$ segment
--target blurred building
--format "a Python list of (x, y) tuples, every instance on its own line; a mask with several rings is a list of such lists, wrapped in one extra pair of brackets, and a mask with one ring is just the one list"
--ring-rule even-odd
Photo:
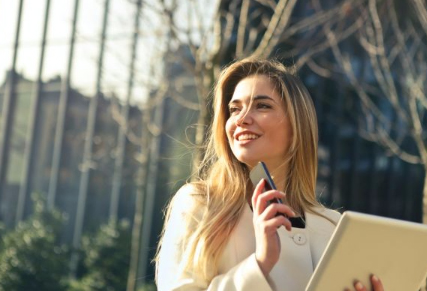
[[(93, 230), (108, 220), (108, 214), (112, 185), (112, 180), (118, 129), (118, 118), (122, 105), (111, 97), (102, 96), (98, 103), (95, 134), (93, 140), (93, 158), (90, 165), (91, 171), (85, 215), (84, 230)], [(61, 155), (61, 161), (58, 178), (57, 194), (55, 198), (55, 206), (68, 215), (68, 228), (63, 232), (67, 241), (71, 240), (73, 225), (77, 204), (77, 196), (83, 163), (83, 151), (90, 98), (81, 94), (77, 90), (71, 89), (67, 105), (65, 127)], [(8, 157), (8, 165), (5, 182), (1, 187), (0, 206), (0, 219), (10, 227), (16, 223), (16, 211), (25, 158), (24, 153), (31, 106), (33, 106), (33, 91), (35, 83), (21, 75), (17, 75), (15, 87), (16, 109), (15, 107)], [(59, 99), (62, 79), (58, 77), (43, 83), (35, 135), (33, 162), (30, 170), (29, 193), (38, 192), (47, 194), (51, 175), (52, 154), (54, 145), (55, 131), (57, 124)], [(125, 162), (120, 200), (118, 217), (133, 220), (135, 193), (135, 177), (139, 164), (135, 159), (138, 150), (138, 146), (127, 141), (125, 155)], [(138, 107), (131, 106), (129, 117), (130, 130), (140, 135), (141, 121), (141, 112)], [(25, 209), (23, 219), (33, 212), (31, 199), (28, 194), (25, 199)], [(0, 104), (2, 104), (5, 84), (0, 86)]]

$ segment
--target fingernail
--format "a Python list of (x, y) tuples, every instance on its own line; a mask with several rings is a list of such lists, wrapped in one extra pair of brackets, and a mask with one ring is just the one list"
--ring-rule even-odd
[(357, 290), (358, 289), (359, 290), (363, 288), (363, 285), (359, 282), (357, 282), (355, 286)]
[(379, 280), (377, 276), (376, 275), (372, 275), (372, 280), (376, 282), (380, 281)]

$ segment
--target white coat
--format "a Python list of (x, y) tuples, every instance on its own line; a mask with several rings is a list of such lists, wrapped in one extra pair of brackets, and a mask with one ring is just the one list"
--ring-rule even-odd
[[(199, 291), (204, 290), (215, 291), (280, 291), (304, 291), (307, 284), (335, 228), (334, 224), (321, 216), (305, 212), (306, 224), (306, 229), (294, 228), (288, 232), (283, 226), (278, 229), (281, 245), (281, 252), (279, 260), (266, 279), (259, 267), (255, 257), (255, 236), (252, 217), (253, 215), (249, 205), (245, 209), (230, 237), (219, 262), (219, 273), (210, 283), (198, 278), (197, 274), (182, 272), (184, 259), (185, 246), (181, 243), (184, 232), (194, 229), (200, 209), (195, 208), (195, 198), (185, 190), (180, 190), (174, 200), (170, 217), (167, 223), (160, 253), (157, 277), (157, 283), (158, 291), (180, 290), (185, 291)], [(337, 223), (341, 214), (330, 209), (318, 208), (316, 210)], [(190, 215), (192, 219), (188, 219)]]

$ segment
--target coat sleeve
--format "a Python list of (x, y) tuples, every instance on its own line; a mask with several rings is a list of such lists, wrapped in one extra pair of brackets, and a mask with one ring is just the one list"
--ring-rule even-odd
[(195, 203), (195, 199), (191, 193), (189, 186), (184, 186), (175, 196), (171, 204), (171, 212), (167, 222), (159, 254), (159, 258), (157, 268), (157, 285), (158, 291), (200, 291), (204, 290), (213, 291), (220, 291), (271, 290), (270, 286), (259, 267), (254, 254), (251, 255), (242, 261), (225, 273), (217, 276), (209, 283), (196, 274), (184, 270), (186, 260), (187, 242), (184, 240), (190, 236), (188, 234), (194, 231), (203, 214), (199, 204)]

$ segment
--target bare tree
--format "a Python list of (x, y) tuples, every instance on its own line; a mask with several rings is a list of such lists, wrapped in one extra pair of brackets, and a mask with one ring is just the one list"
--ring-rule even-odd
[[(135, 196), (135, 208), (131, 233), (130, 259), (126, 290), (130, 291), (134, 291), (141, 282), (145, 283), (146, 263), (148, 259), (148, 254), (147, 247), (150, 236), (146, 234), (150, 232), (153, 212), (153, 206), (156, 189), (158, 166), (159, 144), (160, 135), (163, 133), (162, 122), (162, 115), (164, 108), (164, 99), (166, 98), (169, 86), (167, 82), (162, 82), (162, 85), (146, 84), (151, 90), (149, 99), (140, 105), (141, 115), (141, 131), (137, 132), (131, 129), (126, 118), (128, 114), (124, 113), (116, 99), (112, 106), (112, 112), (113, 118), (125, 134), (125, 138), (131, 143), (139, 148), (139, 152), (134, 157), (138, 164), (138, 170), (135, 176), (136, 195)], [(117, 214), (110, 216), (110, 219), (116, 220)], [(143, 279), (138, 275), (144, 273)], [(159, 61), (156, 57), (155, 60)]]
[[(423, 222), (427, 223), (427, 99), (427, 11), (425, 2), (417, 0), (403, 2), (390, 0), (383, 1), (375, 0), (367, 0), (357, 7), (350, 7), (353, 13), (362, 16), (364, 25), (357, 31), (355, 43), (360, 47), (361, 54), (351, 55), (348, 50), (344, 51), (338, 42), (338, 33), (337, 29), (328, 24), (324, 25), (323, 30), (327, 37), (337, 64), (336, 70), (342, 72), (348, 79), (361, 101), (363, 114), (360, 118), (361, 123), (360, 130), (361, 135), (367, 139), (376, 142), (401, 159), (409, 163), (423, 165), (426, 174), (424, 179), (423, 198)], [(321, 11), (323, 10), (318, 0), (316, 7)], [(366, 74), (366, 69), (373, 74)]]
[[(358, 1), (350, 0), (342, 1), (331, 8), (320, 11), (314, 11), (309, 15), (298, 15), (298, 11), (309, 11), (303, 6), (298, 7), (297, 0), (237, 0), (229, 1), (217, 0), (212, 11), (201, 5), (201, 1), (190, 0), (180, 7), (175, 0), (168, 2), (159, 0), (161, 10), (157, 12), (162, 14), (171, 29), (170, 36), (178, 46), (188, 48), (191, 56), (176, 55), (177, 61), (187, 68), (194, 77), (194, 83), (197, 90), (197, 100), (193, 101), (186, 99), (184, 95), (179, 94), (179, 90), (171, 97), (184, 106), (198, 111), (198, 121), (195, 134), (195, 145), (201, 146), (205, 138), (205, 130), (210, 118), (208, 107), (209, 99), (213, 86), (222, 66), (234, 60), (250, 56), (257, 57), (267, 57), (271, 56), (285, 60), (297, 60), (294, 65), (299, 68), (305, 65), (314, 66), (313, 58), (329, 48), (330, 43), (326, 35), (318, 33), (324, 25), (338, 25), (342, 28), (337, 38), (337, 42), (344, 40), (360, 28), (362, 21), (348, 22), (346, 11), (350, 5), (359, 6)], [(197, 169), (201, 158), (202, 150), (193, 158), (193, 168)], [(213, 12), (207, 16), (206, 10)], [(299, 5), (312, 5), (306, 2)], [(183, 26), (182, 19), (186, 20)]]
[(140, 152), (137, 158), (140, 163), (139, 171), (137, 175), (137, 191), (135, 205), (135, 212), (132, 232), (131, 251), (128, 280), (126, 290), (131, 291), (136, 290), (138, 274), (142, 268), (145, 275), (145, 266), (147, 259), (147, 252), (141, 249), (148, 244), (143, 244), (144, 238), (149, 238), (146, 233), (147, 225), (151, 225), (152, 212), (146, 210), (153, 209), (153, 205), (155, 189), (155, 185), (158, 179), (152, 176), (157, 174), (157, 168), (158, 163), (157, 159), (159, 147), (158, 140), (161, 133), (161, 127), (158, 126), (158, 122), (152, 123), (152, 114), (162, 110), (161, 105), (155, 103), (163, 99), (167, 90), (167, 86), (162, 86), (145, 105), (142, 111), (142, 128), (141, 137), (139, 140)]
[[(320, 75), (329, 77), (339, 69), (346, 74), (362, 101), (364, 112), (363, 136), (386, 147), (405, 161), (427, 165), (426, 151), (425, 112), (427, 102), (424, 94), (426, 73), (425, 42), (427, 15), (425, 5), (419, 0), (412, 0), (413, 6), (417, 8), (417, 13), (408, 21), (397, 20), (396, 10), (386, 8), (395, 6), (392, 0), (341, 0), (328, 7), (322, 7), (319, 0), (314, 0), (302, 3), (295, 0), (233, 0), (229, 1), (217, 0), (210, 9), (197, 0), (179, 1), (145, 1), (144, 7), (160, 17), (167, 31), (165, 37), (169, 39), (175, 60), (191, 74), (197, 95), (193, 99), (184, 89), (183, 78), (167, 78), (168, 85), (167, 95), (181, 105), (198, 113), (198, 119), (194, 140), (196, 147), (203, 144), (210, 117), (209, 106), (211, 91), (222, 66), (234, 60), (250, 56), (259, 57), (275, 57), (293, 63), (297, 69), (306, 65)], [(345, 55), (340, 45), (347, 39), (353, 40), (355, 35), (366, 54), (379, 87), (362, 79), (355, 73), (349, 55)], [(331, 48), (339, 67), (326, 68), (319, 65), (316, 58)], [(143, 209), (141, 200), (136, 202), (139, 208), (135, 217), (135, 234), (142, 228)], [(395, 121), (388, 117), (379, 104), (381, 97), (395, 113)], [(418, 151), (412, 152), (401, 146), (409, 138), (416, 144)], [(193, 159), (193, 169), (197, 168), (201, 159), (202, 149)], [(140, 234), (135, 236), (133, 256), (138, 252)], [(427, 212), (427, 201), (425, 197), (423, 213)], [(396, 77), (396, 69), (406, 72)], [(309, 5), (311, 10), (298, 5)], [(134, 271), (138, 268), (136, 263), (132, 267)], [(134, 286), (128, 286), (128, 290), (133, 290)], [(134, 274), (130, 281), (137, 279)], [(424, 196), (427, 190), (425, 185)]]

